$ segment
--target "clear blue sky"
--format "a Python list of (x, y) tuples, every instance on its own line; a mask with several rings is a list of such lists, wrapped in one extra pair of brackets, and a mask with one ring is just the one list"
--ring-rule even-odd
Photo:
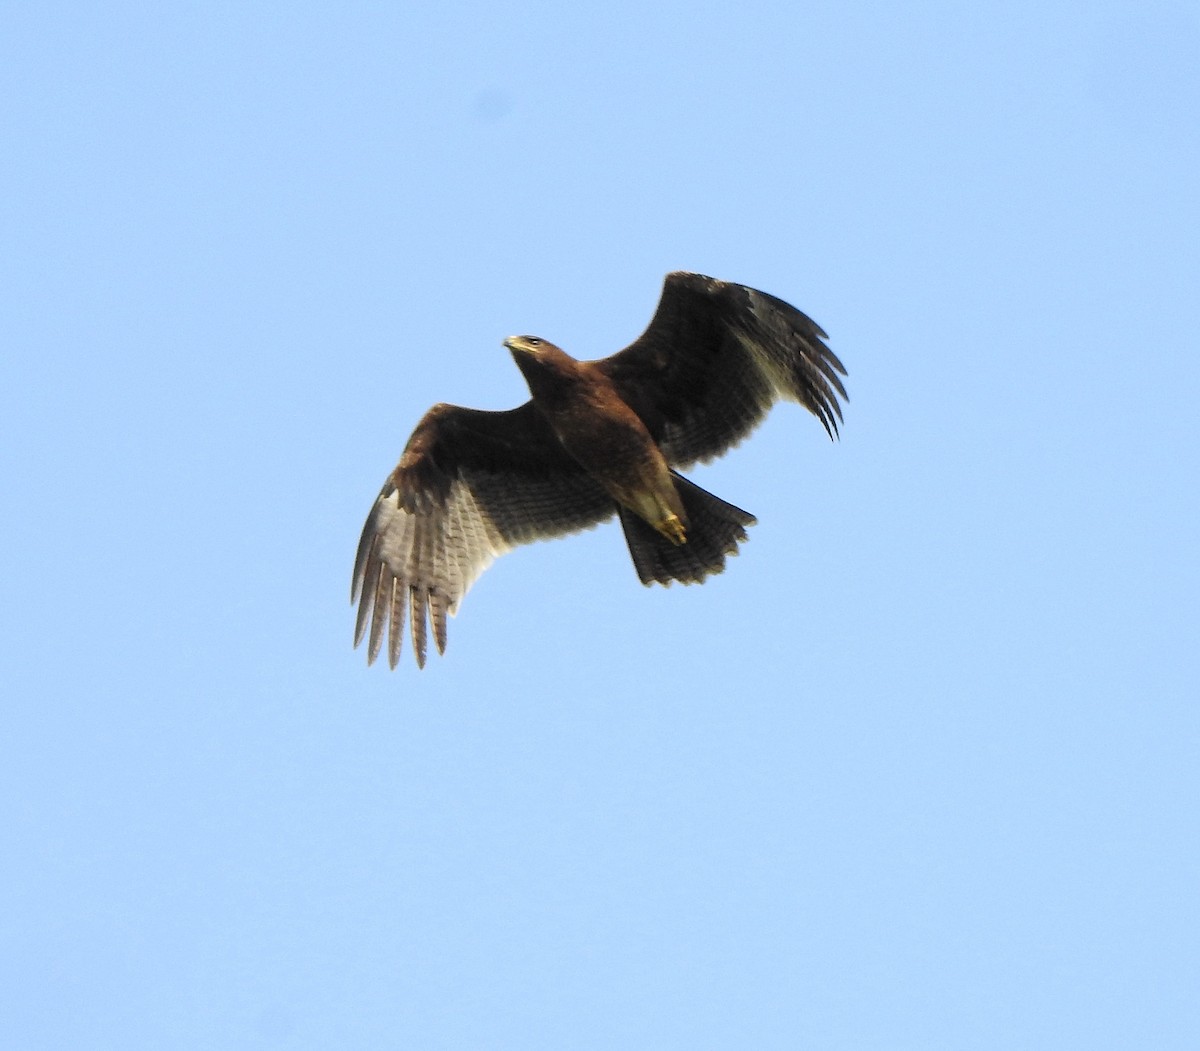
[[(1169, 1049), (1200, 1047), (1200, 425), (1200, 14), (1186, 3), (614, 4), (6, 4), (0, 15), (0, 426), (3, 443), (3, 704), (0, 708), (0, 1046), (22, 1048)], [(615, 526), (505, 556), (478, 582), (451, 628), (448, 655), (389, 673), (350, 648), (349, 575), (361, 522), (416, 420), (435, 401), (502, 409), (527, 396), (501, 339), (533, 331), (586, 358), (609, 354), (642, 331), (667, 271), (682, 267), (749, 284), (787, 298), (822, 323), (851, 375), (841, 443), (795, 406), (780, 406), (752, 440), (694, 478), (760, 518), (741, 556), (704, 588), (642, 589)]]

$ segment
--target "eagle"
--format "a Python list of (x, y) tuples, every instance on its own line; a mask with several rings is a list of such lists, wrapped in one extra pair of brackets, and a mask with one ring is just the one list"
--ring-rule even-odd
[(684, 478), (677, 470), (715, 459), (750, 433), (779, 398), (798, 402), (816, 416), (832, 440), (838, 435), (845, 368), (825, 344), (826, 332), (799, 310), (768, 293), (694, 273), (669, 273), (656, 311), (643, 335), (607, 359), (581, 362), (539, 336), (515, 336), (504, 342), (529, 386), (531, 400), (507, 411), (486, 411), (440, 403), (421, 418), (368, 515), (357, 549), (350, 601), (358, 603), (354, 646), (368, 638), (368, 664), (378, 657), (386, 637), (389, 666), (396, 668), (407, 615), (417, 666), (424, 668), (430, 626), (439, 654), (446, 649), (448, 615), (454, 615), (469, 587), (496, 557), (524, 543), (571, 534), (618, 516), (637, 575), (643, 584), (695, 583), (722, 571), (757, 519)]

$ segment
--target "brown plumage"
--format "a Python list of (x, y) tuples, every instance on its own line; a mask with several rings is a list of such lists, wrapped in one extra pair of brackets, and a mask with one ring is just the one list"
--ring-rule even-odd
[(352, 585), (352, 601), (359, 601), (355, 645), (369, 634), (368, 661), (373, 663), (387, 638), (389, 665), (397, 664), (407, 614), (418, 666), (424, 666), (430, 623), (439, 652), (445, 652), (447, 621), (475, 579), (497, 555), (523, 543), (580, 531), (618, 514), (641, 582), (698, 582), (724, 569), (726, 556), (735, 553), (755, 517), (694, 485), (673, 470), (713, 459), (747, 436), (779, 398), (797, 401), (818, 417), (831, 438), (837, 435), (845, 369), (824, 343), (825, 333), (800, 311), (764, 292), (680, 271), (667, 276), (656, 314), (642, 337), (612, 357), (583, 363), (536, 336), (515, 337), (505, 342), (526, 379), (533, 398), (516, 409), (494, 412), (437, 404), (421, 419), (367, 519), (359, 544)]

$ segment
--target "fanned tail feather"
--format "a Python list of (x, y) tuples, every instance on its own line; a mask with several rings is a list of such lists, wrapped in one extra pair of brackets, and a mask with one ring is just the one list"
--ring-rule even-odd
[(673, 477), (688, 518), (687, 542), (677, 546), (630, 510), (620, 508), (620, 518), (632, 559), (642, 584), (649, 585), (656, 582), (667, 585), (676, 580), (686, 584), (702, 582), (706, 577), (724, 571), (726, 556), (738, 553), (738, 545), (748, 539), (745, 527), (757, 522), (753, 515), (724, 501), (672, 471)]

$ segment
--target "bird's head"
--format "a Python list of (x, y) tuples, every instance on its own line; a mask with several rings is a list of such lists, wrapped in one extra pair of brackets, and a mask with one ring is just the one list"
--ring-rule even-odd
[(510, 352), (536, 397), (562, 385), (576, 375), (580, 366), (578, 362), (555, 345), (542, 338), (526, 335), (510, 337), (503, 344)]
[(523, 357), (542, 358), (546, 355), (547, 348), (554, 350), (558, 349), (547, 341), (538, 337), (528, 335), (512, 336), (504, 341), (504, 346), (509, 349), (513, 356), (519, 363)]
[(543, 338), (527, 335), (509, 337), (503, 344), (508, 348), (517, 364), (524, 372), (545, 370), (570, 371), (578, 363), (569, 355), (554, 344)]

